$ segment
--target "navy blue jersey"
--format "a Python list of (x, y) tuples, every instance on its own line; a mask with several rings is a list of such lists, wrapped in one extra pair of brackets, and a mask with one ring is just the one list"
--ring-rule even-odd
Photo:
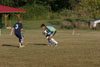
[(22, 23), (16, 22), (18, 23), (14, 24), (14, 27), (15, 33), (21, 33), (21, 30), (23, 27)]

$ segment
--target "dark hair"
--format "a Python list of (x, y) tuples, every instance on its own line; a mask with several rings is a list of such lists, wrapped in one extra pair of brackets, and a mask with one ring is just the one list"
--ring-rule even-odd
[(45, 24), (41, 24), (41, 27), (45, 26)]

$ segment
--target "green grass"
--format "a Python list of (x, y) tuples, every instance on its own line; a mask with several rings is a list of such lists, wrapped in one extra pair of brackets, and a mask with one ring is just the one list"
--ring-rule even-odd
[(26, 30), (24, 33), (25, 39), (24, 43), (25, 47), (23, 48), (17, 48), (18, 40), (14, 35), (11, 37), (8, 35), (9, 31), (3, 30), (2, 31), (2, 36), (0, 36), (0, 67), (99, 67), (100, 65), (100, 32), (96, 31), (79, 30), (78, 32), (80, 32), (80, 35), (75, 34), (75, 35), (72, 36), (72, 30), (62, 30), (58, 31), (54, 38), (59, 42), (59, 46), (57, 47), (54, 46), (50, 47), (46, 46), (48, 45), (48, 43), (45, 37), (41, 34), (41, 30)]
[[(40, 28), (41, 24), (43, 24), (50, 25), (56, 27), (58, 29), (61, 27), (57, 25), (53, 25), (49, 22), (52, 20), (30, 20), (32, 21), (28, 20), (23, 20), (23, 25), (25, 29), (32, 29), (30, 30), (35, 29), (40, 29), (41, 27)], [(12, 26), (18, 21), (16, 20), (12, 20), (11, 23), (12, 21)], [(57, 18), (56, 20), (58, 20)]]

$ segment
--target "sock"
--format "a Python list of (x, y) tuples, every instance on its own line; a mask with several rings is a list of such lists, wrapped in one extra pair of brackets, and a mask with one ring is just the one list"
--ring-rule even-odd
[(58, 44), (58, 42), (52, 38), (51, 40), (56, 44)]
[(47, 38), (47, 39), (50, 45), (52, 44), (52, 43), (48, 37)]
[(20, 39), (21, 47), (23, 44), (23, 39)]

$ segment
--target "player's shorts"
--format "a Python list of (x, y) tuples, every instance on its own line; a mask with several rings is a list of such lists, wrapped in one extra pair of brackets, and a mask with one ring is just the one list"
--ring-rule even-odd
[(15, 33), (16, 37), (20, 39), (23, 39), (24, 35), (23, 37), (22, 33)]
[(46, 36), (46, 37), (49, 36), (54, 36), (56, 33), (56, 31), (52, 32), (48, 32)]

